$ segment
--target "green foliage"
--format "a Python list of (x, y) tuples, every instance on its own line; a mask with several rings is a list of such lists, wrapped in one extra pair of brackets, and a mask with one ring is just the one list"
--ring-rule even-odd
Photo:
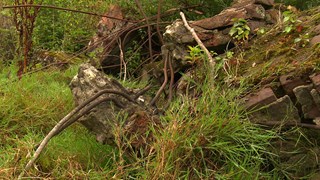
[[(0, 75), (0, 130), (0, 179), (14, 178), (12, 174), (17, 174), (23, 167), (25, 163), (29, 160), (31, 151), (42, 139), (51, 128), (73, 108), (73, 99), (68, 84), (77, 71), (79, 66), (74, 66), (64, 71), (59, 71), (51, 69), (23, 77), (20, 81), (11, 82), (12, 75), (9, 80), (7, 77), (9, 71), (15, 72), (17, 67), (11, 66), (5, 68)], [(42, 168), (40, 172), (36, 170), (30, 172), (36, 176), (48, 176), (44, 172), (51, 172), (53, 177), (70, 178), (70, 176), (81, 178), (85, 177), (102, 179), (104, 177), (101, 172), (97, 173), (102, 166), (107, 170), (112, 160), (112, 150), (109, 146), (105, 146), (98, 143), (93, 136), (82, 127), (73, 126), (60, 135), (54, 138), (48, 145), (48, 147), (37, 163)]]
[[(44, 49), (62, 50), (72, 52), (78, 51), (79, 50), (86, 46), (90, 38), (95, 32), (95, 27), (100, 17), (86, 15), (84, 14), (69, 12), (52, 9), (43, 8), (40, 12), (37, 19), (34, 34), (34, 43), (36, 47)], [(103, 14), (108, 7), (108, 3), (103, 1), (84, 1), (72, 0), (68, 1), (60, 0), (44, 0), (43, 4), (66, 8), (86, 11)]]
[(233, 19), (234, 24), (229, 33), (230, 36), (235, 39), (239, 41), (241, 40), (244, 41), (249, 39), (250, 29), (251, 28), (247, 25), (247, 21), (245, 19), (241, 18), (237, 19)]
[(16, 49), (17, 41), (17, 35), (15, 31), (15, 28), (11, 19), (10, 15), (10, 11), (6, 10), (7, 11), (0, 11), (0, 71), (2, 65), (8, 65), (12, 59), (14, 59)]
[(282, 31), (287, 34), (288, 34), (295, 30), (295, 26), (297, 22), (300, 22), (297, 18), (295, 13), (289, 10), (287, 11), (285, 11), (282, 13), (283, 17), (283, 22), (285, 26), (285, 29)]
[[(157, 179), (163, 179), (167, 177), (174, 179), (239, 179), (241, 178), (246, 179), (263, 178), (265, 173), (262, 169), (267, 162), (266, 157), (271, 156), (268, 152), (269, 141), (275, 137), (275, 133), (267, 130), (263, 130), (246, 121), (244, 114), (241, 113), (241, 109), (235, 101), (236, 98), (241, 91), (221, 88), (219, 84), (215, 84), (213, 89), (205, 79), (202, 83), (191, 82), (201, 94), (198, 98), (192, 99), (185, 97), (174, 102), (166, 113), (162, 120), (166, 127), (158, 132), (154, 130), (152, 133), (155, 134), (155, 141), (152, 152), (147, 152), (147, 156), (132, 152), (134, 158), (118, 167), (127, 167), (122, 171), (118, 171), (114, 176), (120, 179), (134, 178), (137, 179), (149, 179), (153, 177)], [(202, 66), (199, 73), (205, 75), (207, 71)], [(123, 144), (130, 144), (126, 140)]]
[[(189, 55), (185, 57), (185, 58), (189, 64), (193, 64), (201, 62), (199, 61), (205, 62), (202, 60), (205, 60), (207, 56), (204, 52), (200, 47), (199, 45), (195, 45), (197, 46), (192, 47), (194, 46), (188, 46), (189, 50), (188, 51)], [(217, 54), (216, 52), (212, 51), (210, 51), (210, 55), (212, 56), (216, 56)]]
[(299, 37), (294, 39), (294, 43), (298, 46), (304, 47), (309, 44), (310, 40), (310, 36), (309, 33), (305, 33), (307, 34), (300, 34)]
[(192, 46), (188, 46), (189, 50), (188, 49), (189, 54), (186, 58), (189, 63), (192, 64), (193, 64), (200, 60), (204, 59), (204, 53), (202, 49), (201, 49), (199, 45), (193, 47)]
[(258, 33), (256, 34), (260, 36), (265, 34), (266, 33), (266, 29), (264, 28), (259, 28), (257, 32)]
[(304, 10), (309, 9), (313, 7), (319, 6), (320, 5), (320, 1), (318, 0), (275, 0), (275, 2), (279, 3), (283, 3), (287, 5), (291, 5), (296, 7), (300, 9), (300, 10)]

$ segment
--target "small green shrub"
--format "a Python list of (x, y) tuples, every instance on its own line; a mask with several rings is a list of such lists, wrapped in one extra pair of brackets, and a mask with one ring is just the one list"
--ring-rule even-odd
[(310, 41), (310, 37), (309, 33), (305, 33), (307, 34), (300, 34), (299, 37), (294, 39), (294, 43), (299, 47), (304, 47), (308, 45)]
[(247, 23), (247, 20), (243, 19), (244, 18), (241, 18), (237, 19), (233, 19), (234, 23), (232, 28), (231, 29), (229, 33), (230, 36), (238, 41), (242, 40), (243, 41), (247, 40), (249, 39), (250, 29), (250, 28)]
[(282, 13), (283, 17), (283, 22), (285, 26), (284, 30), (282, 31), (287, 34), (288, 34), (295, 30), (296, 23), (299, 22), (300, 22), (297, 18), (295, 13), (289, 10), (287, 11), (285, 11)]

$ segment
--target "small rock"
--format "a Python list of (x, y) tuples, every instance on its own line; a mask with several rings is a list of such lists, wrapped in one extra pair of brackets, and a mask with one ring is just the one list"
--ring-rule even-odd
[(320, 91), (320, 74), (314, 74), (308, 77), (311, 79), (311, 80), (316, 90), (318, 90), (319, 93)]
[(274, 4), (274, 0), (234, 0), (232, 6), (230, 7), (241, 7), (245, 5), (246, 4), (258, 4), (262, 5), (267, 8), (269, 8), (273, 6)]
[(286, 94), (290, 96), (290, 97), (294, 97), (293, 89), (298, 86), (305, 85), (306, 83), (299, 77), (294, 77), (294, 75), (292, 74), (287, 74), (289, 75), (284, 75), (280, 76), (280, 82)]
[(318, 36), (315, 36), (311, 39), (310, 44), (312, 46), (316, 45), (316, 44), (320, 43), (320, 35), (316, 35)]
[(251, 33), (252, 33), (256, 32), (254, 31), (262, 27), (265, 27), (266, 26), (266, 22), (262, 21), (248, 21), (248, 25), (250, 28)]
[(274, 0), (255, 0), (255, 4), (259, 4), (269, 6), (273, 6), (274, 4)]
[(260, 92), (250, 94), (244, 98), (245, 102), (245, 106), (247, 110), (253, 109), (254, 108), (256, 109), (262, 107), (271, 103), (277, 100), (277, 99), (274, 93), (271, 88), (265, 88), (259, 91)]
[(320, 24), (316, 26), (315, 26), (312, 31), (315, 35), (320, 35)]
[(313, 100), (313, 98), (310, 92), (312, 89), (312, 85), (306, 85), (302, 86), (295, 87), (293, 91), (297, 99), (297, 100), (301, 106), (303, 114), (305, 119), (313, 119), (320, 116), (320, 112)]
[(274, 102), (250, 114), (249, 115), (250, 120), (253, 122), (257, 122), (278, 121), (283, 121), (285, 120), (286, 122), (291, 121), (296, 122), (300, 122), (300, 117), (297, 109), (292, 102), (289, 96), (285, 94), (285, 96), (278, 99)]
[(270, 10), (266, 10), (266, 21), (267, 23), (276, 24), (279, 18), (279, 11), (275, 9), (268, 9)]
[(315, 90), (317, 89), (312, 89), (310, 92), (311, 95), (315, 104), (320, 111), (320, 98), (319, 91)]

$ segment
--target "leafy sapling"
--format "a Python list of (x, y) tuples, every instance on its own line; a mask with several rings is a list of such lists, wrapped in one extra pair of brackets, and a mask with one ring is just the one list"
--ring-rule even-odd
[(305, 33), (307, 34), (300, 34), (298, 38), (295, 38), (294, 42), (297, 46), (302, 47), (304, 47), (309, 44), (310, 40), (310, 36), (309, 33)]
[(247, 20), (243, 19), (244, 18), (240, 18), (238, 19), (234, 18), (233, 20), (234, 22), (233, 26), (230, 31), (229, 34), (232, 38), (237, 40), (240, 41), (244, 41), (249, 39), (250, 29), (250, 27), (248, 25)]
[(283, 32), (287, 34), (288, 34), (295, 30), (295, 25), (297, 22), (301, 22), (299, 19), (298, 21), (296, 15), (293, 11), (287, 10), (289, 11), (285, 11), (282, 13), (283, 17), (283, 23), (285, 26)]

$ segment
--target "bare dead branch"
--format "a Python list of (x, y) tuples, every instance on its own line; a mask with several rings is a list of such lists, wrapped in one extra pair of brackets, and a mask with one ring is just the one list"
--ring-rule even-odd
[(180, 12), (180, 15), (186, 28), (189, 30), (193, 37), (200, 47), (204, 52), (206, 54), (212, 69), (213, 69), (215, 65), (215, 61), (213, 59), (209, 51), (208, 50), (201, 41), (199, 37), (197, 35), (194, 29), (190, 27), (187, 21), (183, 12)]
[(54, 128), (50, 131), (42, 141), (35, 152), (32, 158), (27, 164), (24, 169), (20, 174), (17, 179), (21, 179), (24, 175), (25, 172), (29, 171), (32, 166), (36, 160), (37, 160), (41, 153), (52, 137), (53, 137), (58, 134), (63, 130), (75, 122), (81, 117), (87, 113), (92, 109), (103, 102), (110, 101), (114, 102), (117, 106), (123, 107), (123, 105), (122, 104), (118, 102), (118, 100), (112, 97), (105, 97), (103, 98), (98, 100), (89, 105), (85, 108), (71, 121), (69, 121), (75, 113), (80, 111), (83, 108), (80, 108), (88, 105), (84, 103), (79, 106), (72, 111), (57, 123)]
[(123, 21), (130, 22), (138, 22), (136, 21), (135, 21), (124, 19), (114, 17), (100, 14), (89, 12), (88, 12), (77, 10), (65, 8), (49, 5), (40, 5), (30, 4), (26, 4), (24, 5), (17, 5), (7, 6), (3, 6), (3, 9), (9, 9), (25, 7), (29, 7), (44, 8), (54, 9), (59, 10), (72, 12), (85, 14), (90, 15), (98, 16), (102, 17), (106, 17), (112, 19)]
[(149, 52), (151, 60), (152, 62), (153, 60), (152, 44), (151, 37), (151, 26), (149, 22), (149, 18), (146, 15), (143, 9), (139, 0), (135, 0), (136, 4), (140, 10), (141, 14), (143, 15), (146, 21), (148, 30), (147, 29), (148, 33), (149, 47)]
[[(118, 107), (123, 109), (125, 106), (120, 100), (115, 98), (116, 97), (111, 97), (107, 98), (103, 98), (101, 100), (103, 101), (99, 102), (100, 100), (97, 101), (92, 103), (93, 104), (83, 109), (82, 110), (81, 112), (74, 117), (63, 124), (61, 127), (53, 136), (55, 136), (59, 134), (65, 129), (74, 123), (84, 115), (88, 113), (91, 109), (97, 106), (103, 102), (111, 101), (112, 102)], [(103, 100), (104, 99), (106, 100)]]
[(157, 23), (156, 27), (159, 38), (161, 45), (165, 44), (164, 43), (162, 35), (160, 30), (159, 25), (161, 18), (161, 6), (163, 2), (163, 0), (159, 0), (158, 5), (157, 19)]
[(167, 109), (169, 106), (172, 100), (173, 95), (173, 91), (174, 75), (174, 70), (172, 66), (172, 58), (170, 55), (169, 59), (168, 64), (169, 62), (170, 77), (169, 91), (169, 95), (168, 99), (167, 104), (166, 104), (164, 109)]
[(164, 65), (163, 71), (164, 73), (164, 78), (165, 78), (163, 83), (159, 90), (157, 92), (154, 98), (151, 100), (150, 105), (151, 106), (153, 106), (157, 100), (160, 96), (160, 95), (163, 91), (165, 87), (167, 84), (168, 79), (167, 68), (169, 52), (167, 52), (166, 56), (165, 54)]
[(127, 71), (127, 67), (126, 63), (124, 59), (124, 55), (123, 50), (121, 39), (119, 37), (118, 42), (120, 53), (119, 57), (120, 55), (120, 79), (122, 75), (122, 66), (124, 67), (123, 80), (124, 81), (126, 81)]
[[(136, 101), (131, 97), (127, 94), (116, 90), (105, 89), (100, 91), (93, 96), (88, 99), (74, 109), (56, 124), (56, 125), (43, 140), (38, 147), (33, 157), (27, 164), (25, 167), (24, 171), (19, 175), (19, 180), (23, 177), (25, 172), (28, 171), (39, 156), (43, 149), (52, 137), (58, 134), (75, 122), (81, 117), (88, 112), (93, 108), (100, 104), (100, 103), (108, 101), (112, 101), (115, 105), (121, 108), (123, 108), (126, 106), (114, 97), (105, 97), (96, 101), (92, 103), (91, 102), (95, 100), (102, 95), (106, 93), (115, 94), (119, 95), (130, 101), (134, 103), (136, 103)], [(75, 114), (79, 112), (81, 112), (77, 115)], [(75, 117), (73, 116), (76, 115)]]
[(136, 93), (134, 97), (133, 98), (135, 99), (140, 98), (138, 97), (142, 95), (153, 87), (152, 86), (151, 84), (149, 85), (148, 85), (144, 88)]

